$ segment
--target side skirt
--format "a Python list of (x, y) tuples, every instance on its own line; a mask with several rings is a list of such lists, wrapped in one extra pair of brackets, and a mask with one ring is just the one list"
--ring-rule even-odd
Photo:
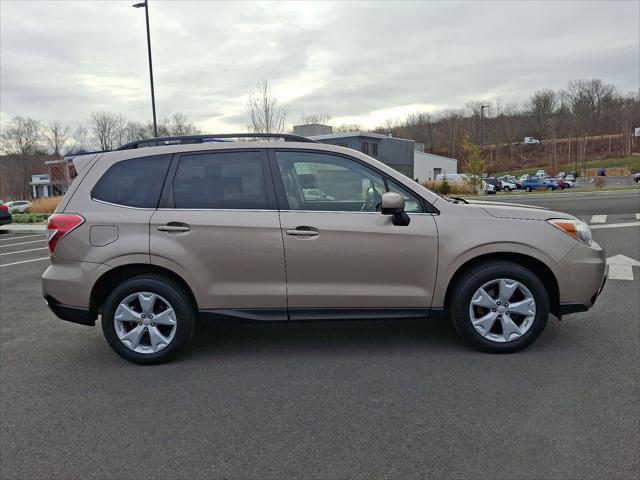
[(390, 320), (432, 318), (440, 318), (445, 316), (444, 310), (440, 309), (416, 308), (342, 308), (334, 309), (315, 308), (311, 309), (274, 309), (222, 309), (200, 310), (199, 314), (201, 319), (209, 321), (251, 322), (276, 321), (344, 321), (367, 320)]

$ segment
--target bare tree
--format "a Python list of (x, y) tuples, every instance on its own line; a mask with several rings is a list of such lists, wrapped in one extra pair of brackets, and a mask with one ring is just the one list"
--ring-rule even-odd
[(302, 124), (328, 124), (332, 118), (331, 115), (325, 112), (316, 113), (306, 114), (302, 115), (299, 121), (301, 125)]
[(356, 123), (352, 123), (354, 124), (341, 124), (335, 127), (334, 130), (336, 132), (343, 133), (354, 132), (363, 131), (364, 129), (361, 124)]
[(280, 133), (284, 131), (286, 118), (286, 110), (285, 106), (281, 105), (277, 97), (273, 96), (271, 89), (267, 80), (262, 79), (258, 84), (256, 92), (251, 94), (247, 102), (246, 107), (250, 123), (248, 126), (249, 131), (253, 133)]
[(127, 136), (127, 132), (126, 127), (127, 121), (124, 115), (102, 110), (98, 110), (91, 113), (90, 118), (90, 124), (94, 135), (101, 150), (111, 150), (116, 148), (124, 143)]
[(89, 133), (86, 127), (79, 125), (74, 131), (72, 138), (73, 144), (69, 150), (72, 153), (82, 153), (86, 152), (91, 151), (92, 147), (90, 138)]
[(44, 139), (50, 150), (57, 157), (61, 156), (64, 148), (70, 139), (70, 130), (69, 126), (63, 126), (62, 123), (56, 120), (50, 123), (44, 130)]
[(14, 116), (0, 134), (0, 149), (5, 156), (2, 163), (0, 188), (0, 192), (4, 198), (10, 197), (27, 198), (31, 196), (31, 189), (29, 185), (30, 176), (41, 164), (41, 159), (37, 160), (37, 155), (43, 153), (42, 138), (42, 127), (39, 121), (28, 117)]
[(179, 112), (174, 114), (168, 122), (168, 128), (171, 136), (176, 136), (195, 135), (200, 133), (200, 131), (193, 122), (189, 120), (188, 116)]

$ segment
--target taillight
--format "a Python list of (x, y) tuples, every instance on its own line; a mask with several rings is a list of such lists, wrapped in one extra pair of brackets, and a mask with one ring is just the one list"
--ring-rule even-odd
[(59, 240), (81, 225), (85, 221), (82, 216), (74, 214), (54, 214), (49, 217), (47, 225), (47, 237), (49, 249), (52, 254), (55, 252), (56, 246)]
[(0, 210), (7, 212), (8, 212), (8, 207), (6, 205), (2, 204), (0, 204)]

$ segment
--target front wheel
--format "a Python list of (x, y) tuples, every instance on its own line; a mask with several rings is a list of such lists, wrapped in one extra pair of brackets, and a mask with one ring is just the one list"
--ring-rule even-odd
[(549, 296), (542, 282), (533, 272), (515, 263), (503, 261), (482, 264), (467, 272), (454, 287), (454, 293), (450, 299), (451, 313), (454, 326), (461, 337), (473, 346), (483, 351), (494, 353), (511, 353), (522, 349), (534, 341), (544, 329), (549, 315)]
[(554, 187), (550, 186), (548, 187), (547, 188), (548, 191), (553, 191), (554, 189)]
[(532, 188), (528, 186), (526, 188), (525, 186), (525, 191), (527, 192), (531, 192), (532, 190)]
[(195, 310), (189, 298), (182, 288), (170, 279), (155, 275), (143, 275), (127, 280), (114, 289), (105, 302), (101, 323), (105, 338), (114, 351), (125, 359), (137, 364), (159, 364), (170, 360), (187, 346), (194, 332), (196, 319)]
[(506, 192), (510, 192), (511, 188), (510, 190), (510, 187), (506, 186), (505, 188), (504, 186), (504, 189)]

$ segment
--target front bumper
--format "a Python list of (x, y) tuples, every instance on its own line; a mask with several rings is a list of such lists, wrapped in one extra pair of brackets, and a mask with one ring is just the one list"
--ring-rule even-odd
[(606, 282), (607, 276), (606, 256), (605, 251), (594, 241), (591, 246), (579, 244), (568, 253), (557, 265), (554, 270), (559, 285), (559, 316), (586, 311), (591, 308), (602, 291)]
[(60, 319), (87, 326), (95, 326), (95, 321), (97, 317), (96, 313), (91, 311), (89, 308), (67, 305), (61, 303), (53, 297), (48, 294), (45, 298), (47, 304), (53, 313)]

